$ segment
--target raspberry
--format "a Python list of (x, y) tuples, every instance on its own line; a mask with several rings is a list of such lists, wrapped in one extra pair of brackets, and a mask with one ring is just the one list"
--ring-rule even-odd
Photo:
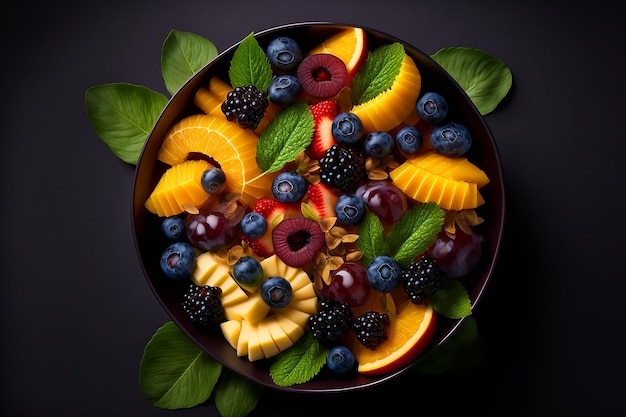
[(365, 158), (361, 152), (352, 147), (335, 144), (327, 149), (324, 156), (319, 159), (320, 173), (320, 180), (328, 186), (339, 189), (345, 193), (348, 192), (356, 186), (360, 180), (364, 178), (366, 173), (365, 166)]
[(353, 326), (353, 329), (359, 342), (371, 350), (375, 350), (378, 345), (388, 338), (386, 331), (389, 324), (389, 318), (387, 314), (382, 314), (375, 311), (369, 311), (358, 316)]
[(426, 256), (422, 256), (419, 260), (411, 262), (402, 275), (402, 280), (405, 291), (409, 296), (414, 304), (423, 304), (427, 298), (438, 290), (441, 279), (441, 273), (436, 261)]
[(228, 93), (225, 100), (222, 104), (221, 109), (224, 114), (229, 121), (235, 120), (239, 126), (253, 130), (257, 128), (259, 123), (263, 117), (266, 109), (269, 105), (268, 92), (257, 89), (253, 84), (236, 88)]
[(193, 322), (205, 326), (215, 323), (219, 323), (225, 320), (224, 310), (221, 303), (220, 296), (222, 292), (221, 288), (209, 286), (198, 286), (191, 282), (187, 291), (184, 295), (183, 309)]
[(350, 330), (354, 321), (351, 306), (347, 303), (337, 303), (327, 299), (324, 299), (319, 302), (319, 309), (318, 313), (309, 317), (309, 326), (313, 337), (320, 342), (332, 342)]

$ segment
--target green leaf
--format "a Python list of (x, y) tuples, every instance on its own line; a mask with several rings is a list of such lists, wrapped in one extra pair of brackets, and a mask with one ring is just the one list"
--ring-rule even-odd
[(267, 56), (254, 37), (252, 32), (246, 37), (245, 37), (236, 49), (233, 56), (229, 70), (229, 76), (232, 87), (238, 87), (248, 85), (254, 85), (260, 90), (266, 90), (270, 84), (273, 76), (271, 65)]
[(438, 233), (443, 225), (445, 212), (434, 202), (420, 204), (407, 211), (399, 221), (393, 227), (388, 237), (389, 245), (391, 246), (392, 256), (397, 263), (404, 268), (418, 255), (422, 253), (432, 245), (435, 241)]
[(373, 261), (376, 256), (383, 255), (388, 255), (390, 251), (385, 234), (384, 226), (382, 224), (378, 216), (366, 210), (366, 212), (363, 219), (359, 226), (358, 230), (359, 238), (356, 243), (363, 255), (361, 261), (364, 265), (368, 265)]
[(429, 297), (430, 302), (434, 310), (446, 317), (453, 319), (458, 319), (466, 317), (472, 314), (472, 310), (471, 301), (465, 288), (461, 282), (455, 279), (448, 279), (442, 281), (438, 290)]
[(294, 160), (311, 143), (314, 130), (314, 119), (307, 103), (303, 101), (299, 101), (279, 112), (262, 133), (257, 143), (257, 163), (262, 172), (275, 172), (283, 168), (286, 163)]
[(329, 349), (323, 346), (316, 340), (312, 336), (309, 331), (290, 348), (280, 353), (270, 367), (270, 375), (276, 385), (284, 387), (306, 382), (318, 374), (325, 364)]
[(472, 315), (463, 320), (456, 330), (444, 343), (428, 354), (419, 362), (414, 366), (413, 370), (421, 374), (434, 375), (440, 375), (448, 372), (468, 370), (479, 366), (484, 360), (482, 352), (481, 340), (476, 321)]
[(193, 33), (171, 30), (166, 39), (163, 45), (161, 59), (161, 64), (162, 74), (167, 91), (173, 95), (182, 85), (207, 64), (218, 55), (217, 49), (213, 43), (201, 36)]
[(139, 376), (140, 386), (148, 401), (159, 408), (168, 409), (174, 409), (189, 408), (203, 403), (209, 398), (222, 371), (222, 365), (209, 356), (184, 334), (175, 323), (169, 322), (158, 329), (146, 346), (140, 365)]
[(486, 115), (495, 109), (500, 102), (508, 93), (512, 85), (512, 75), (510, 69), (503, 62), (486, 52), (475, 48), (455, 47), (441, 49), (431, 57), (451, 75), (464, 90), (482, 115)]
[(405, 56), (404, 46), (398, 42), (379, 47), (369, 53), (363, 66), (357, 73), (354, 78), (352, 84), (352, 98), (354, 103), (360, 104), (369, 101), (381, 93), (391, 88), (395, 79), (399, 73)]
[(248, 379), (225, 368), (222, 373), (215, 390), (214, 396), (215, 404), (222, 417), (245, 417), (255, 408), (260, 398), (263, 391), (263, 386)]
[(145, 142), (157, 119), (169, 100), (163, 95), (145, 87), (126, 83), (111, 83), (92, 87), (86, 90), (85, 97), (86, 108), (88, 117), (96, 133), (105, 144), (123, 161), (132, 164), (136, 164)]

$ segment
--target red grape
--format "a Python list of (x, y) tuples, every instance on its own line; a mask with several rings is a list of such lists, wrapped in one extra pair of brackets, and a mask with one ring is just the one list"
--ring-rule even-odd
[(460, 278), (467, 275), (475, 268), (479, 261), (482, 253), (484, 238), (481, 234), (474, 232), (468, 235), (458, 228), (456, 233), (452, 234), (442, 230), (439, 234), (434, 244), (427, 250), (426, 254), (436, 261), (441, 270), (447, 277), (456, 278)]
[(197, 214), (188, 214), (185, 221), (187, 239), (192, 245), (202, 250), (211, 251), (222, 248), (230, 243), (236, 235), (238, 230), (236, 225), (230, 225), (228, 220), (222, 212), (214, 210), (204, 210)]
[(322, 297), (340, 303), (347, 303), (354, 307), (363, 304), (368, 296), (370, 287), (367, 281), (366, 271), (359, 263), (347, 261), (331, 273), (331, 281), (330, 285), (325, 285), (319, 292)]

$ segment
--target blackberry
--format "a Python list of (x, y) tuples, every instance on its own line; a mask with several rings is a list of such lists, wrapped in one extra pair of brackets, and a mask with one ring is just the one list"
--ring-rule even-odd
[(354, 321), (352, 310), (348, 303), (338, 303), (328, 299), (324, 299), (319, 302), (319, 309), (318, 313), (309, 317), (309, 327), (313, 337), (320, 342), (332, 342), (347, 332), (351, 329)]
[(404, 289), (411, 299), (414, 304), (423, 304), (427, 298), (438, 290), (441, 280), (441, 272), (435, 260), (427, 256), (423, 256), (419, 260), (411, 262), (407, 268), (402, 273), (402, 280)]
[(204, 286), (198, 286), (191, 282), (187, 291), (184, 295), (183, 305), (183, 309), (188, 316), (193, 322), (204, 326), (208, 326), (214, 323), (219, 323), (225, 320), (224, 310), (220, 298), (222, 291), (220, 287)]
[(268, 92), (257, 89), (254, 85), (238, 86), (228, 93), (225, 100), (222, 104), (221, 109), (224, 114), (229, 121), (235, 120), (239, 126), (255, 130), (263, 117), (266, 109), (269, 105)]
[(353, 147), (336, 144), (327, 149), (324, 156), (319, 159), (320, 175), (320, 180), (328, 186), (339, 189), (345, 193), (349, 191), (356, 186), (359, 181), (364, 178), (366, 173), (365, 164), (365, 158), (361, 152)]
[(369, 349), (373, 350), (387, 338), (387, 327), (389, 324), (389, 318), (387, 314), (381, 313), (374, 311), (368, 311), (357, 317), (354, 323), (353, 329), (359, 342)]

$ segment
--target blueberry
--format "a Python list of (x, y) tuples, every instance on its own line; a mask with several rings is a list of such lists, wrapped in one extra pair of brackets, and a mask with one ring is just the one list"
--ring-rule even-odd
[(329, 370), (336, 374), (343, 375), (348, 373), (354, 369), (356, 361), (353, 352), (346, 347), (342, 345), (337, 345), (330, 348), (326, 360)]
[(262, 299), (271, 307), (276, 308), (282, 308), (287, 306), (290, 302), (292, 298), (292, 288), (290, 283), (285, 278), (278, 276), (272, 276), (262, 282), (260, 290)]
[(280, 105), (288, 105), (294, 102), (298, 97), (302, 89), (302, 87), (298, 78), (292, 75), (279, 75), (273, 78), (268, 88), (268, 95), (271, 102)]
[(189, 244), (185, 242), (175, 242), (165, 249), (161, 256), (160, 263), (161, 268), (165, 275), (173, 279), (186, 279), (190, 277), (195, 268), (196, 260), (196, 254), (193, 247)]
[(398, 148), (405, 152), (409, 154), (413, 154), (417, 152), (421, 147), (423, 143), (423, 138), (420, 131), (414, 126), (405, 126), (397, 132), (395, 140)]
[(447, 156), (456, 157), (464, 156), (469, 150), (472, 144), (472, 139), (471, 135), (465, 126), (454, 122), (450, 122), (435, 126), (431, 133), (431, 138), (430, 138), (432, 146), (435, 151)]
[(242, 285), (252, 287), (256, 286), (261, 283), (263, 276), (263, 269), (261, 264), (257, 259), (250, 256), (243, 256), (232, 266), (233, 275), (236, 281)]
[(350, 145), (348, 144), (353, 144), (362, 139), (364, 133), (362, 123), (358, 116), (350, 112), (342, 112), (333, 119), (332, 126), (332, 136), (340, 143)]
[(298, 43), (291, 38), (282, 36), (274, 39), (269, 43), (266, 50), (266, 54), (273, 67), (279, 71), (288, 72), (296, 70), (303, 57), (302, 51)]
[(394, 140), (392, 136), (386, 131), (374, 131), (366, 135), (364, 141), (365, 142), (364, 147), (367, 154), (373, 157), (379, 158), (384, 157), (392, 153), (393, 148)]
[(335, 211), (337, 218), (337, 220), (345, 225), (355, 225), (360, 223), (365, 213), (365, 205), (362, 199), (358, 196), (354, 194), (343, 194), (339, 196), (335, 205)]
[(219, 194), (225, 188), (226, 182), (226, 177), (224, 173), (221, 169), (217, 168), (209, 168), (202, 173), (201, 180), (201, 185), (204, 190), (205, 191), (210, 194)]
[(161, 229), (164, 236), (171, 240), (175, 241), (179, 241), (183, 239), (185, 235), (185, 224), (184, 220), (180, 217), (176, 216), (171, 216), (164, 219), (161, 224)]
[(376, 290), (382, 292), (391, 292), (398, 286), (401, 281), (402, 272), (401, 268), (390, 256), (380, 255), (375, 258), (370, 264), (367, 269), (367, 279), (371, 286)]
[(300, 201), (306, 194), (308, 186), (306, 180), (302, 176), (295, 172), (282, 172), (275, 177), (272, 186), (272, 191), (275, 199), (283, 203), (294, 203)]
[(254, 239), (259, 238), (264, 235), (267, 230), (267, 221), (261, 214), (254, 212), (250, 212), (245, 214), (240, 222), (240, 227), (242, 232), (246, 237)]
[(423, 120), (430, 123), (438, 123), (444, 120), (448, 114), (448, 104), (445, 98), (441, 95), (435, 92), (425, 92), (418, 100), (416, 104), (416, 110), (419, 117)]

